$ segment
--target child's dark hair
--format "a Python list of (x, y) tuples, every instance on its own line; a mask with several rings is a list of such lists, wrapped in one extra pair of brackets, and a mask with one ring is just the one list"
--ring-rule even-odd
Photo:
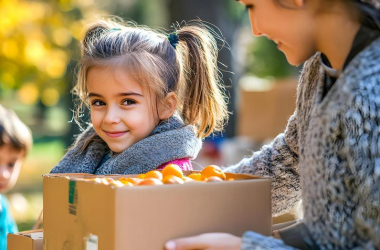
[(0, 105), (0, 147), (5, 146), (3, 145), (8, 145), (15, 149), (15, 150), (22, 151), (26, 154), (28, 153), (32, 146), (33, 141), (30, 129), (23, 123), (13, 111), (7, 109)]
[(178, 100), (177, 111), (182, 117), (186, 124), (193, 124), (197, 129), (197, 136), (203, 138), (215, 131), (221, 131), (228, 116), (226, 100), (217, 65), (217, 56), (218, 50), (216, 41), (210, 28), (200, 21), (188, 23), (177, 29), (170, 38), (178, 39), (178, 43), (168, 41), (168, 34), (158, 30), (153, 30), (144, 26), (139, 26), (132, 22), (122, 23), (120, 21), (102, 20), (91, 24), (86, 33), (82, 42), (82, 58), (79, 70), (78, 77), (74, 92), (79, 98), (79, 104), (77, 108), (76, 119), (84, 105), (88, 106), (87, 99), (86, 76), (89, 69), (94, 66), (104, 65), (125, 66), (127, 73), (133, 77), (140, 83), (147, 86), (156, 93), (158, 101), (162, 101), (168, 92), (174, 92)]

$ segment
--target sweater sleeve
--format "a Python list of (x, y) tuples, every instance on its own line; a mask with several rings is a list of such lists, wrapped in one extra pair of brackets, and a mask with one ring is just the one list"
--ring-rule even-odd
[(290, 246), (285, 245), (283, 241), (278, 239), (274, 239), (273, 237), (269, 237), (261, 235), (257, 233), (249, 231), (245, 232), (242, 238), (242, 244), (241, 249), (244, 250), (258, 250), (275, 249), (286, 250), (297, 249)]
[(272, 179), (272, 214), (277, 215), (283, 213), (291, 209), (299, 199), (301, 194), (298, 162), (299, 164), (298, 151), (297, 118), (297, 113), (295, 112), (289, 119), (285, 132), (277, 136), (269, 145), (263, 146), (262, 150), (254, 153), (250, 158), (245, 158), (235, 165), (225, 169), (226, 172), (243, 173), (258, 175), (270, 178)]

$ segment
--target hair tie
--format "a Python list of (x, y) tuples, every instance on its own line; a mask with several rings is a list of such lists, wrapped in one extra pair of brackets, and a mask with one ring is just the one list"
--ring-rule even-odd
[(179, 41), (179, 40), (178, 36), (177, 31), (168, 35), (168, 39), (170, 43), (174, 48), (175, 50), (177, 45)]

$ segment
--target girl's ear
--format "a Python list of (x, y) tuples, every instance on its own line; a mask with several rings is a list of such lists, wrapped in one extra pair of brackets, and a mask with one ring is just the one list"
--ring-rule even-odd
[(160, 120), (164, 120), (170, 118), (174, 113), (176, 109), (177, 105), (177, 98), (174, 92), (169, 92), (166, 96), (163, 102), (158, 104), (158, 112), (159, 118)]
[(294, 4), (298, 7), (304, 7), (305, 4), (305, 0), (293, 0)]

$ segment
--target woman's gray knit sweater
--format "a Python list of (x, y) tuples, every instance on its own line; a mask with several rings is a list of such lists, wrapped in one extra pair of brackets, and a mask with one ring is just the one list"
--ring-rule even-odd
[[(380, 249), (380, 40), (379, 38), (357, 55), (349, 64), (325, 97), (322, 99), (324, 71), (321, 66), (319, 53), (306, 62), (298, 84), (296, 110), (290, 118), (285, 132), (277, 136), (271, 144), (263, 147), (261, 151), (254, 153), (252, 157), (243, 160), (238, 164), (225, 171), (263, 175), (273, 179), (272, 190), (273, 214), (279, 214), (285, 212), (295, 205), (296, 201), (303, 198), (304, 214), (304, 223), (315, 243), (320, 249)], [(246, 232), (243, 237), (242, 249), (292, 249), (280, 240), (262, 236), (253, 232)]]

